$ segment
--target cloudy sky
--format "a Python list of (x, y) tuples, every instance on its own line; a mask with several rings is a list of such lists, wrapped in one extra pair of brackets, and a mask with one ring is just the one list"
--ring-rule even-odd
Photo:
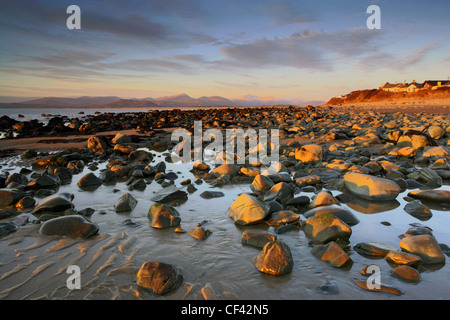
[[(447, 79), (450, 74), (450, 53), (449, 26), (450, 0), (339, 0), (304, 1), (300, 0), (169, 0), (128, 1), (108, 0), (1, 0), (0, 5), (0, 96), (40, 97), (45, 96), (113, 96), (141, 98), (165, 96), (184, 93), (194, 97), (219, 95), (226, 98), (251, 97), (299, 100), (323, 100), (358, 89), (376, 88), (385, 82), (422, 81), (430, 79)], [(368, 5), (377, 4), (381, 10), (381, 30), (369, 30), (366, 25)], [(66, 25), (68, 6), (75, 4), (81, 8), (81, 30), (69, 30)]]

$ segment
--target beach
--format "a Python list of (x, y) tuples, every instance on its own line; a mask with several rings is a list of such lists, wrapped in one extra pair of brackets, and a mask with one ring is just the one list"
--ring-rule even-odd
[[(448, 299), (450, 236), (448, 229), (450, 203), (448, 182), (450, 178), (448, 137), (450, 126), (447, 103), (441, 101), (430, 105), (366, 104), (349, 106), (173, 109), (167, 110), (116, 110), (82, 117), (55, 115), (33, 120), (2, 118), (2, 130), (8, 138), (0, 139), (2, 196), (1, 219), (3, 233), (0, 239), (0, 295), (1, 299), (240, 300), (374, 299)], [(184, 162), (171, 156), (179, 145), (172, 137), (174, 131), (183, 129), (192, 133), (195, 121), (201, 121), (203, 130), (279, 130), (278, 163), (238, 163), (237, 155), (216, 153), (202, 163)], [(375, 265), (380, 269), (381, 289), (368, 290), (366, 268)], [(67, 269), (72, 265), (79, 266), (81, 283), (79, 289), (69, 289)], [(165, 285), (144, 282), (142, 275), (154, 268), (166, 275)], [(202, 150), (212, 142), (202, 141)], [(267, 149), (269, 145), (258, 145), (258, 150)]]

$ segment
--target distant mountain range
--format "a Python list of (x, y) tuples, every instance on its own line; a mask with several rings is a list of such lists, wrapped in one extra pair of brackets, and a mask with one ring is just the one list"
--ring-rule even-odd
[(319, 105), (324, 103), (324, 101), (316, 101), (298, 100), (294, 101), (288, 100), (281, 100), (270, 97), (262, 99), (257, 97), (250, 96), (246, 96), (235, 99), (229, 99), (217, 96), (193, 98), (185, 94), (176, 94), (178, 95), (154, 98), (149, 97), (141, 99), (126, 99), (114, 96), (94, 97), (84, 96), (76, 98), (54, 97), (46, 97), (28, 100), (20, 100), (20, 98), (8, 97), (0, 97), (0, 108), (107, 108), (163, 108), (186, 107), (205, 107), (209, 106), (213, 107), (252, 106), (285, 105), (296, 105), (300, 106), (313, 105)]

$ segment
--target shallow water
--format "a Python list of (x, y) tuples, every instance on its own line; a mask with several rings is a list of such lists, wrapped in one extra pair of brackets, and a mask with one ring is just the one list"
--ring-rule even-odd
[[(74, 194), (73, 202), (77, 211), (89, 207), (96, 210), (90, 219), (99, 225), (100, 231), (98, 235), (86, 240), (39, 236), (39, 225), (28, 223), (17, 232), (0, 239), (0, 299), (7, 299), (185, 299), (204, 299), (201, 289), (209, 289), (217, 299), (275, 300), (336, 299), (449, 299), (450, 268), (447, 263), (439, 268), (425, 270), (421, 273), (422, 279), (418, 284), (407, 283), (390, 276), (391, 266), (383, 259), (368, 259), (352, 250), (350, 257), (354, 262), (351, 268), (343, 269), (334, 268), (311, 255), (308, 240), (300, 228), (276, 236), (290, 247), (294, 261), (294, 268), (290, 274), (276, 277), (260, 273), (251, 262), (260, 250), (240, 244), (241, 233), (248, 228), (274, 230), (263, 224), (247, 227), (237, 226), (226, 214), (227, 209), (240, 193), (251, 191), (248, 184), (230, 185), (214, 189), (224, 191), (225, 197), (205, 200), (199, 196), (203, 191), (213, 189), (208, 183), (194, 186), (199, 190), (189, 196), (188, 200), (176, 207), (181, 217), (181, 227), (188, 231), (204, 220), (209, 221), (203, 226), (213, 233), (203, 241), (196, 240), (187, 233), (176, 233), (171, 229), (160, 230), (152, 228), (146, 215), (152, 203), (150, 199), (153, 193), (161, 189), (160, 185), (153, 180), (144, 191), (129, 191), (138, 201), (136, 208), (128, 213), (116, 213), (113, 208), (114, 201), (128, 190), (124, 182), (111, 186), (102, 185), (94, 191), (83, 191), (77, 187), (78, 180), (91, 170), (86, 168), (81, 173), (74, 175), (70, 184), (61, 186), (58, 192), (69, 192)], [(432, 209), (433, 217), (427, 221), (420, 221), (403, 211), (407, 191), (397, 197), (398, 206), (382, 208), (373, 207), (365, 208), (365, 204), (347, 204), (361, 222), (352, 228), (351, 247), (362, 241), (386, 243), (399, 249), (399, 236), (410, 227), (409, 223), (419, 223), (431, 227), (439, 243), (450, 244), (450, 212)], [(164, 296), (158, 296), (138, 287), (135, 282), (136, 273), (142, 264), (148, 261), (160, 261), (178, 266), (184, 278), (183, 284), (179, 289)], [(400, 289), (404, 294), (400, 296), (363, 291), (353, 283), (352, 278), (362, 278), (359, 271), (367, 264), (377, 264), (381, 270), (381, 282)], [(196, 180), (190, 171), (192, 164), (167, 163), (167, 171), (174, 171), (179, 175), (175, 183), (180, 188), (180, 182), (188, 178)], [(65, 272), (70, 264), (81, 267), (81, 289), (68, 290), (66, 282), (70, 274)], [(18, 158), (3, 160), (2, 170), (18, 171)], [(338, 287), (338, 292), (326, 293), (316, 288), (330, 283)], [(159, 154), (151, 164), (164, 160), (164, 156)], [(99, 169), (93, 172), (97, 174), (107, 163), (99, 163)], [(21, 213), (31, 220), (37, 219), (28, 213)], [(126, 219), (131, 219), (135, 224), (123, 224)], [(362, 213), (379, 210), (386, 210), (376, 213)], [(383, 221), (390, 221), (390, 226), (383, 225)], [(332, 191), (335, 196), (341, 192)], [(98, 214), (102, 209), (106, 214)], [(311, 197), (313, 193), (304, 193)]]

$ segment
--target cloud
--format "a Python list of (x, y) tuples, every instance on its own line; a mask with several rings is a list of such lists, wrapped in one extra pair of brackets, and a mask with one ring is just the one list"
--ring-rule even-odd
[(371, 71), (379, 69), (383, 69), (396, 70), (401, 71), (412, 67), (417, 65), (425, 60), (428, 53), (433, 50), (437, 47), (437, 42), (432, 42), (419, 48), (414, 51), (402, 56), (389, 53), (385, 52), (376, 52), (363, 58), (359, 60), (358, 64), (363, 70), (367, 71)]
[(244, 44), (233, 45), (222, 48), (222, 53), (230, 61), (225, 61), (229, 65), (255, 68), (268, 67), (290, 67), (299, 69), (303, 69), (325, 71), (331, 71), (336, 63), (341, 59), (354, 58), (365, 54), (372, 51), (376, 48), (375, 41), (380, 35), (365, 28), (356, 28), (337, 32), (313, 31), (305, 31), (302, 33), (296, 33), (286, 37), (279, 37), (271, 39), (262, 39)]

